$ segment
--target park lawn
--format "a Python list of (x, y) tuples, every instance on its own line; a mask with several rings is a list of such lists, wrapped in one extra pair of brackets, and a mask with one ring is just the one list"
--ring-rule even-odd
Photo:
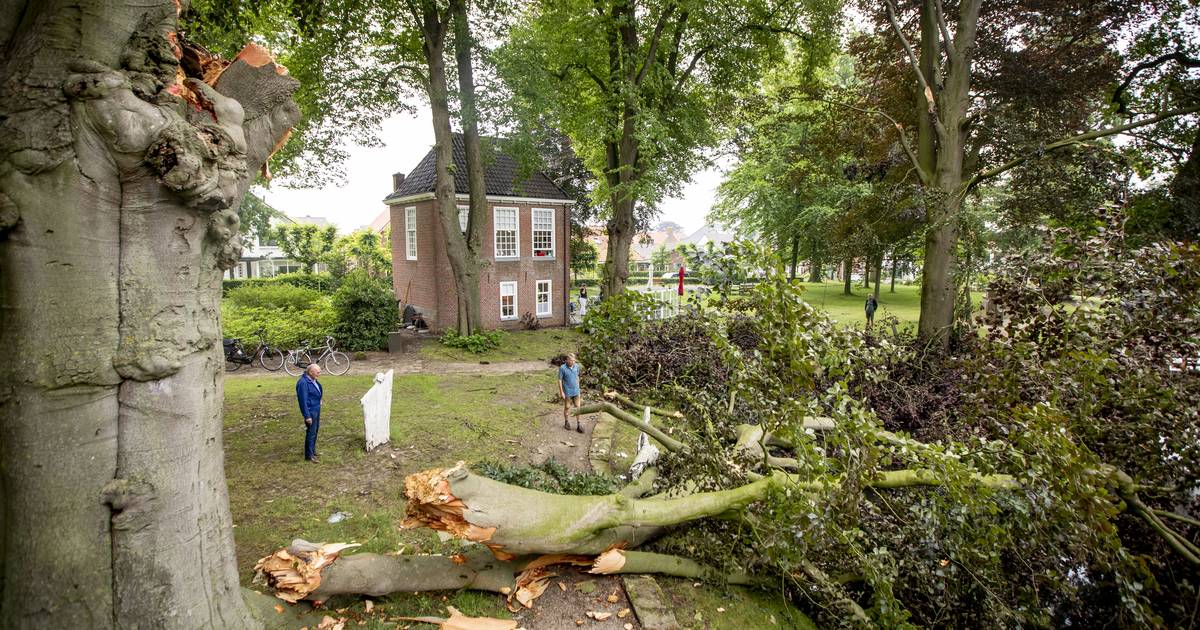
[[(865, 313), (864, 309), (866, 298), (874, 290), (861, 287), (856, 279), (852, 287), (852, 295), (844, 295), (844, 282), (799, 283), (805, 290), (802, 296), (809, 304), (828, 313), (831, 318), (845, 325), (865, 326)], [(875, 316), (877, 323), (889, 316), (895, 316), (902, 326), (915, 326), (919, 319), (920, 309), (920, 287), (915, 285), (905, 285), (897, 284), (895, 293), (889, 292), (889, 286), (886, 282), (881, 288), (878, 300), (879, 308)]]
[[(363, 552), (457, 553), (458, 541), (441, 542), (431, 530), (401, 530), (398, 526), (404, 517), (403, 478), (408, 474), (436, 466), (450, 466), (460, 459), (472, 464), (487, 459), (505, 461), (524, 460), (528, 449), (519, 444), (530, 440), (537, 424), (529, 421), (546, 411), (555, 383), (552, 373), (490, 375), (405, 375), (394, 378), (391, 444), (365, 453), (360, 398), (370, 387), (373, 376), (324, 377), (325, 395), (318, 450), (321, 464), (302, 461), (303, 431), (291, 379), (271, 377), (229, 379), (225, 381), (225, 457), (239, 573), (245, 585), (250, 583), (254, 562), (297, 537), (316, 542), (359, 542)], [(502, 598), (470, 591), (389, 596), (378, 601), (380, 614), (443, 615), (448, 603), (468, 614), (507, 617)], [(353, 515), (338, 524), (327, 523), (328, 516), (340, 511)], [(364, 604), (358, 598), (348, 598), (345, 604), (360, 612)]]
[(422, 358), (429, 360), (468, 362), (486, 361), (492, 363), (515, 361), (546, 361), (558, 355), (576, 351), (584, 338), (583, 334), (571, 328), (560, 327), (542, 329), (531, 331), (505, 331), (499, 347), (480, 354), (475, 354), (463, 349), (449, 347), (442, 344), (435, 338), (427, 340), (420, 348)]

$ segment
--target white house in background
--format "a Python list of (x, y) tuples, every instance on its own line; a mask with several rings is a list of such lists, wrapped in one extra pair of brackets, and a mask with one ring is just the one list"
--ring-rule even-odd
[[(269, 277), (281, 274), (303, 271), (303, 265), (286, 257), (286, 256), (272, 237), (261, 239), (256, 236), (250, 236), (244, 241), (242, 255), (237, 264), (232, 268), (224, 272), (224, 279), (233, 279)], [(311, 224), (323, 227), (330, 225), (330, 221), (324, 217), (306, 216), (295, 217), (285, 215), (271, 218), (272, 227), (287, 224)], [(326, 270), (324, 263), (318, 263), (316, 271), (321, 272)]]

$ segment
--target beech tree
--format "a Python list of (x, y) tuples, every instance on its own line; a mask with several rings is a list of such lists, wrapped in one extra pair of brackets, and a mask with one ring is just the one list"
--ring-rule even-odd
[(751, 0), (713, 3), (672, 0), (607, 0), (599, 2), (576, 0), (546, 0), (534, 4), (520, 17), (497, 55), (500, 72), (513, 92), (513, 104), (530, 120), (547, 120), (571, 138), (576, 151), (598, 179), (596, 196), (606, 202), (608, 242), (603, 281), (606, 296), (623, 292), (628, 274), (629, 251), (640, 217), (650, 216), (658, 201), (676, 191), (704, 161), (703, 151), (717, 143), (716, 129), (732, 108), (739, 93), (755, 83), (765, 62), (781, 52), (781, 36), (796, 35), (805, 45), (818, 50), (828, 44), (837, 8), (828, 4)]
[(291, 96), (298, 84), (260, 48), (250, 46), (232, 63), (211, 57), (177, 37), (177, 3), (168, 0), (125, 3), (82, 1), (5, 2), (0, 8), (0, 146), (0, 342), (17, 357), (0, 368), (0, 445), (2, 500), (0, 627), (86, 627), (235, 628), (255, 625), (239, 588), (223, 466), (221, 359), (218, 322), (221, 270), (235, 264), (241, 251), (237, 205), (268, 158), (300, 116)]
[(1142, 128), (1200, 110), (1191, 94), (1175, 94), (1161, 101), (1158, 110), (1122, 123), (1105, 113), (1106, 87), (1114, 83), (1119, 71), (1118, 35), (1144, 21), (1157, 19), (1148, 3), (1063, 1), (1027, 7), (1020, 5), (985, 5), (979, 0), (967, 0), (954, 4), (936, 0), (886, 1), (882, 13), (872, 7), (881, 25), (881, 39), (859, 48), (870, 74), (906, 87), (875, 99), (880, 108), (868, 113), (888, 118), (926, 193), (926, 224), (919, 333), (946, 348), (954, 320), (960, 220), (964, 197), (975, 187), (1048, 152), (1065, 151), (1108, 137)]

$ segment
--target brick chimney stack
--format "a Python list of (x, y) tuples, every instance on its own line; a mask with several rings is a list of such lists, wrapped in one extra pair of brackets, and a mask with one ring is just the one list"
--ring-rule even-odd
[(392, 175), (393, 183), (393, 191), (398, 190), (401, 186), (405, 178), (405, 173), (395, 173)]

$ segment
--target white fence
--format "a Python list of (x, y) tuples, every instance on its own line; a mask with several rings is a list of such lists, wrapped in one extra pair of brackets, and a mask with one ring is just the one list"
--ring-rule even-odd
[(654, 299), (657, 305), (652, 314), (652, 319), (664, 319), (678, 315), (680, 304), (680, 298), (675, 287), (640, 287), (632, 290), (649, 295)]

